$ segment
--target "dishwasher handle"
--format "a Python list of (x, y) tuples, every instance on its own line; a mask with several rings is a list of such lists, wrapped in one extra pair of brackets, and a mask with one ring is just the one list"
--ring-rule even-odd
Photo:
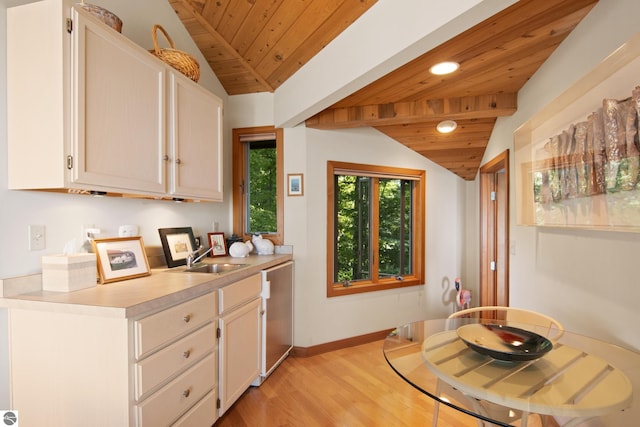
[(263, 280), (262, 284), (262, 288), (260, 296), (264, 299), (269, 299), (271, 294), (271, 282), (267, 280)]

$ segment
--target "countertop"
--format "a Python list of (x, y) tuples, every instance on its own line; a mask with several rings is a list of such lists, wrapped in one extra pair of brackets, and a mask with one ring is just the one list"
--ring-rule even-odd
[[(149, 313), (204, 294), (257, 273), (263, 270), (285, 262), (293, 258), (291, 254), (276, 254), (272, 255), (253, 255), (243, 258), (224, 257), (206, 258), (203, 262), (212, 263), (226, 263), (245, 264), (247, 266), (225, 274), (191, 273), (183, 272), (185, 266), (172, 268), (152, 269), (150, 276), (116, 282), (70, 292), (58, 292), (37, 290), (8, 296), (6, 290), (0, 300), (0, 307), (61, 312), (124, 318), (135, 318), (143, 314)], [(4, 279), (3, 287), (10, 286), (9, 279)]]

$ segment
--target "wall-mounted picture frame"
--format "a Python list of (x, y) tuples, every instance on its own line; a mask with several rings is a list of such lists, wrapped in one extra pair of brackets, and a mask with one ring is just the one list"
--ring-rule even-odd
[(189, 254), (193, 252), (197, 248), (195, 238), (191, 227), (179, 227), (177, 228), (164, 228), (158, 229), (167, 265), (170, 268), (183, 265), (186, 265), (186, 260)]
[(303, 173), (297, 173), (293, 174), (287, 174), (287, 180), (288, 196), (303, 196), (304, 192), (303, 181)]
[(100, 284), (104, 284), (124, 280), (151, 275), (150, 269), (143, 242), (142, 237), (137, 236), (135, 237), (123, 237), (115, 238), (95, 239), (91, 241), (93, 250), (96, 255)]
[(224, 234), (223, 232), (213, 232), (208, 234), (209, 244), (212, 249), (210, 253), (210, 257), (226, 256), (228, 251)]
[(578, 228), (613, 231), (640, 232), (640, 174), (637, 166), (640, 162), (640, 150), (637, 145), (638, 120), (635, 106), (640, 100), (640, 35), (636, 35), (616, 50), (549, 104), (540, 110), (514, 132), (516, 205), (516, 224), (539, 227)]

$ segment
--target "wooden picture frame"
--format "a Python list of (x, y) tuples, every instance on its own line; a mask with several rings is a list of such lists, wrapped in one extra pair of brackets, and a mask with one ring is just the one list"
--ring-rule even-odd
[(151, 274), (148, 260), (145, 251), (142, 237), (138, 236), (134, 237), (128, 237), (97, 239), (92, 240), (91, 243), (93, 250), (96, 255), (99, 277), (99, 282), (103, 284), (140, 277), (147, 276)]
[[(640, 185), (637, 171), (633, 172), (632, 163), (638, 164), (639, 157), (636, 153), (624, 155), (619, 149), (620, 159), (607, 159), (609, 152), (599, 153), (594, 142), (595, 122), (605, 135), (597, 141), (611, 145), (604, 129), (609, 127), (604, 111), (622, 111), (621, 104), (630, 101), (634, 92), (640, 85), (640, 35), (636, 35), (613, 53), (549, 104), (535, 114), (514, 132), (516, 215), (518, 225), (542, 227), (578, 228), (615, 231), (640, 231), (640, 211), (636, 208), (640, 202)], [(627, 137), (615, 136), (620, 141), (626, 141)]]
[(191, 227), (180, 227), (178, 228), (166, 228), (158, 229), (167, 265), (170, 268), (183, 265), (186, 265), (186, 260), (189, 254), (190, 254), (197, 249), (195, 238)]
[(292, 174), (287, 174), (287, 182), (288, 196), (303, 196), (304, 192), (303, 177), (303, 173), (296, 173)]
[(210, 248), (212, 248), (210, 254), (211, 257), (226, 256), (228, 253), (228, 249), (226, 243), (225, 237), (223, 232), (212, 232), (208, 233), (208, 237)]

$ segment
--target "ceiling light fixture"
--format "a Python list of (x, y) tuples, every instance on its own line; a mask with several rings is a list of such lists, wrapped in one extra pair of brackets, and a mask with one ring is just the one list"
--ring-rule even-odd
[(441, 133), (449, 133), (453, 131), (457, 128), (457, 122), (456, 122), (452, 120), (447, 120), (440, 122), (436, 127), (437, 131)]
[(430, 73), (437, 75), (443, 75), (452, 73), (459, 69), (460, 64), (451, 61), (442, 62), (434, 65), (429, 69)]

